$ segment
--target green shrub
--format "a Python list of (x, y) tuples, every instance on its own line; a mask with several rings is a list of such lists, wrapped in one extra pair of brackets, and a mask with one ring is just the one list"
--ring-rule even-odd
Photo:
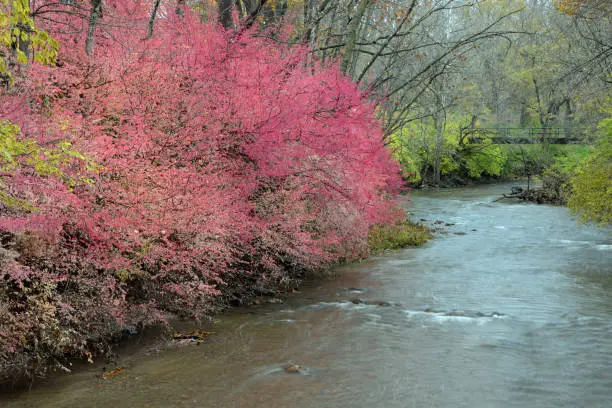
[(601, 138), (594, 151), (577, 170), (575, 175), (571, 178), (570, 182), (572, 193), (567, 204), (573, 212), (577, 213), (582, 221), (594, 221), (603, 224), (612, 224), (612, 116), (600, 123)]
[(542, 179), (542, 186), (547, 195), (560, 204), (566, 203), (571, 193), (569, 181), (572, 176), (575, 175), (579, 167), (589, 155), (590, 148), (586, 146), (570, 146), (556, 147), (553, 152), (554, 156), (554, 162), (543, 170), (541, 177)]

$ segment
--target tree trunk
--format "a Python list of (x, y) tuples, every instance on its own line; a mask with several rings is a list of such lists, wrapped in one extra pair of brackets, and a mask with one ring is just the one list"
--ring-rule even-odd
[(540, 89), (538, 84), (535, 78), (531, 80), (533, 81), (534, 87), (538, 108), (538, 112), (540, 124), (541, 128), (545, 129), (548, 125), (548, 116), (544, 109), (540, 94)]
[(435, 160), (434, 171), (434, 182), (436, 186), (440, 186), (441, 176), (441, 161), (443, 138), (444, 116), (443, 111), (438, 111), (434, 116), (434, 125), (436, 132)]
[(564, 131), (565, 129), (566, 137), (571, 137), (572, 130), (572, 126), (573, 112), (572, 113), (570, 98), (567, 98), (565, 106)]
[(528, 193), (530, 190), (531, 179), (531, 175), (529, 172), (527, 175), (528, 180), (527, 191)]
[(233, 28), (232, 16), (233, 4), (233, 0), (218, 0), (219, 14), (219, 22), (225, 29), (229, 29)]
[(303, 38), (303, 44), (309, 44), (311, 40), (312, 36), (312, 31), (313, 11), (314, 13), (313, 4), (313, 0), (304, 0), (303, 9), (304, 28), (305, 27)]
[(86, 38), (86, 45), (85, 50), (87, 55), (90, 56), (92, 55), (94, 46), (95, 38), (95, 33), (98, 22), (101, 16), (102, 6), (102, 0), (91, 0), (91, 5), (92, 5), (90, 13), (89, 22)]
[(520, 127), (523, 128), (527, 126), (529, 117), (528, 112), (526, 107), (526, 103), (522, 102), (521, 105), (520, 117), (519, 119), (520, 123)]
[(154, 25), (157, 13), (161, 0), (156, 0), (154, 4), (154, 6), (150, 19), (148, 26), (148, 34), (147, 38), (152, 38), (153, 34)]
[(344, 50), (340, 66), (340, 70), (345, 74), (349, 73), (353, 60), (355, 47), (356, 45), (359, 29), (362, 18), (369, 5), (369, 0), (360, 0), (356, 11), (349, 23), (347, 29), (347, 33)]

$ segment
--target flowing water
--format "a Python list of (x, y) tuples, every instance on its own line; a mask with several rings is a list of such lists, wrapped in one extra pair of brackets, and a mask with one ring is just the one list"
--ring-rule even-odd
[[(300, 293), (290, 295), (284, 304), (243, 309), (218, 317), (212, 328), (216, 333), (200, 344), (154, 351), (144, 347), (119, 361), (126, 371), (111, 379), (100, 379), (101, 367), (80, 370), (69, 376), (60, 376), (25, 393), (0, 396), (1, 407), (451, 407), (612, 407), (612, 230), (576, 224), (564, 208), (492, 201), (509, 188), (508, 184), (413, 194), (412, 217), (445, 221), (448, 232), (422, 247), (397, 251), (337, 269), (333, 279), (307, 283)], [(286, 373), (282, 366), (290, 361), (303, 367), (302, 373)]]

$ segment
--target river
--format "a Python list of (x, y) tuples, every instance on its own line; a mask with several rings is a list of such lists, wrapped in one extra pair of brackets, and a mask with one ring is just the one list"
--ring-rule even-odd
[[(449, 407), (612, 407), (612, 230), (577, 224), (565, 208), (493, 201), (510, 185), (494, 185), (413, 194), (412, 218), (444, 221), (448, 231), (422, 247), (401, 250), (335, 269), (332, 279), (306, 283), (299, 293), (289, 295), (284, 304), (252, 307), (215, 317), (209, 328), (216, 332), (201, 344), (162, 349), (141, 345), (118, 361), (125, 371), (111, 379), (101, 380), (102, 366), (76, 370), (72, 375), (58, 376), (28, 392), (0, 396), (0, 405), (5, 408), (24, 407)], [(303, 367), (302, 373), (286, 373), (282, 366), (290, 361)]]

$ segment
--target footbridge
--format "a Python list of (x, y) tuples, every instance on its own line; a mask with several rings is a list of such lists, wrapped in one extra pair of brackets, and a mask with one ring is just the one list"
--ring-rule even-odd
[(505, 128), (478, 128), (476, 134), (479, 136), (474, 136), (470, 138), (472, 143), (479, 143), (486, 139), (491, 139), (494, 144), (539, 144), (543, 143), (556, 144), (585, 144), (585, 137), (578, 132), (569, 130), (562, 128), (544, 128), (540, 127), (520, 128), (507, 127)]

